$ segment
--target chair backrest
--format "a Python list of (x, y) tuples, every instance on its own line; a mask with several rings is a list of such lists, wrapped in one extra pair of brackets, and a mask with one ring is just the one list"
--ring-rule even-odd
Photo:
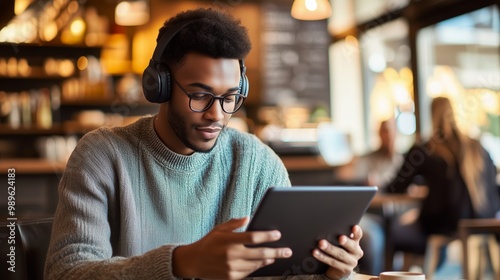
[(44, 219), (9, 220), (0, 222), (0, 263), (7, 264), (7, 268), (0, 270), (0, 279), (35, 279), (33, 280), (43, 279), (43, 275), (46, 256), (50, 240), (53, 218), (42, 218)]

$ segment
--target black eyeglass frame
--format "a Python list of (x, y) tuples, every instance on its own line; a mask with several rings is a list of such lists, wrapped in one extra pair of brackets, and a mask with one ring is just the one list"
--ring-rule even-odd
[[(190, 92), (185, 89), (171, 74), (170, 77), (179, 88), (188, 96), (189, 100), (189, 108), (194, 112), (199, 113), (207, 111), (213, 104), (216, 99), (220, 101), (219, 102), (223, 111), (228, 114), (233, 114), (239, 110), (243, 104), (246, 98), (243, 94), (238, 93), (230, 94), (226, 94), (222, 96), (216, 96), (210, 92)], [(207, 105), (206, 105), (204, 109), (198, 110), (194, 110), (191, 104), (193, 98), (195, 98), (194, 95), (198, 95), (203, 94), (206, 96), (210, 96), (211, 98)], [(235, 102), (235, 108), (233, 111), (229, 112), (224, 109), (223, 102), (230, 96), (235, 96), (236, 98), (240, 98), (243, 100), (239, 104)]]

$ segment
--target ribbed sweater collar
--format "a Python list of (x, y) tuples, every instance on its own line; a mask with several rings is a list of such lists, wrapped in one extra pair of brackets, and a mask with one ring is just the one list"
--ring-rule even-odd
[[(154, 127), (154, 120), (155, 116), (144, 117), (131, 126), (133, 126), (140, 131), (136, 134), (139, 138), (139, 142), (143, 144), (146, 148), (157, 161), (166, 168), (185, 171), (190, 171), (199, 169), (202, 166), (206, 166), (207, 161), (215, 154), (220, 147), (215, 147), (210, 153), (201, 153), (197, 152), (187, 156), (178, 154), (169, 149), (160, 139), (156, 133)], [(223, 139), (219, 139), (217, 146), (219, 145), (219, 142)]]

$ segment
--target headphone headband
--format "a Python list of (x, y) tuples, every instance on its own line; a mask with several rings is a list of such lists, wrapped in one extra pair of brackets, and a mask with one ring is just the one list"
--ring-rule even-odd
[[(161, 63), (162, 56), (165, 50), (172, 39), (181, 29), (194, 22), (201, 20), (200, 18), (199, 18), (182, 21), (164, 31), (165, 33), (161, 35), (149, 64), (143, 72), (142, 80), (143, 92), (147, 100), (154, 103), (162, 103), (166, 102), (170, 99), (171, 91), (171, 81), (169, 69), (165, 64)], [(243, 59), (239, 59), (240, 69), (240, 93), (246, 97), (248, 96), (248, 90), (249, 86), (248, 79), (245, 74), (246, 70)]]
[(167, 46), (175, 35), (181, 30), (188, 25), (194, 22), (201, 20), (202, 19), (190, 19), (188, 20), (182, 21), (178, 23), (171, 28), (166, 30), (164, 34), (161, 36), (154, 51), (152, 58), (155, 61), (159, 63), (164, 52)]

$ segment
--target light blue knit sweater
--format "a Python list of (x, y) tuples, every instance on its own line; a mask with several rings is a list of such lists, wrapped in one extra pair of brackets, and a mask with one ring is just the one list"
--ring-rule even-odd
[(221, 133), (215, 148), (210, 153), (195, 153), (189, 156), (179, 155), (169, 150), (158, 138), (153, 127), (153, 117), (146, 117), (126, 127), (96, 130), (85, 135), (79, 142), (69, 161), (59, 186), (59, 203), (55, 216), (51, 243), (48, 254), (45, 273), (47, 279), (172, 279), (171, 254), (176, 245), (194, 242), (209, 232), (215, 225), (236, 217), (251, 215), (269, 186), (289, 186), (290, 182), (285, 168), (278, 156), (255, 136), (227, 128)]

